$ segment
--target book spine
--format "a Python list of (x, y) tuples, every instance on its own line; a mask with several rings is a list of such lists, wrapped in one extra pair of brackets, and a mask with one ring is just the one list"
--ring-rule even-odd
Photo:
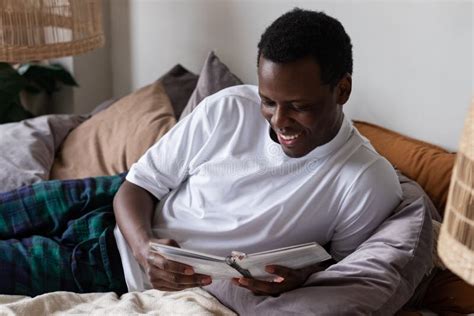
[(240, 266), (235, 260), (236, 259), (232, 256), (227, 256), (225, 262), (230, 266), (236, 270), (243, 276), (248, 278), (252, 278), (252, 276), (248, 270), (241, 267)]

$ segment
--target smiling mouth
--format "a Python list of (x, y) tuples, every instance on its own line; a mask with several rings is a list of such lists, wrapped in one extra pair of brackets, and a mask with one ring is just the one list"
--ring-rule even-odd
[(277, 133), (277, 135), (281, 137), (283, 140), (288, 141), (293, 140), (299, 137), (302, 133), (300, 131), (300, 133), (289, 135), (285, 135)]
[(301, 137), (303, 134), (303, 132), (299, 132), (299, 133), (285, 135), (280, 133), (276, 133), (279, 141), (280, 143), (281, 144), (287, 147), (291, 147), (301, 140), (299, 139), (303, 138)]

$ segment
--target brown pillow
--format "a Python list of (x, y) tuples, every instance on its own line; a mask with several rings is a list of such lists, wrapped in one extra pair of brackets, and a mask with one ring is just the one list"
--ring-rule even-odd
[(51, 179), (67, 179), (116, 174), (128, 170), (134, 162), (140, 158), (146, 150), (164, 135), (176, 122), (172, 106), (160, 80), (122, 98), (106, 109), (98, 113), (80, 125), (67, 136), (57, 154), (51, 172)]
[[(158, 79), (162, 84), (165, 91), (171, 102), (174, 112), (176, 118), (179, 118), (191, 95), (196, 87), (197, 83), (199, 77), (179, 64), (177, 64), (170, 70), (168, 72)], [(110, 99), (103, 102), (93, 109), (90, 115), (94, 115), (103, 110), (109, 107), (109, 106), (117, 101), (117, 99)]]
[(435, 312), (439, 315), (456, 315), (456, 313), (473, 315), (469, 313), (474, 313), (474, 286), (470, 285), (451, 272), (449, 269), (438, 271), (431, 282), (426, 293), (422, 303), (422, 306)]
[(421, 185), (433, 202), (442, 216), (444, 212), (455, 155), (437, 146), (408, 137), (370, 123), (355, 121), (354, 124), (361, 134), (368, 138), (371, 143), (378, 152), (385, 157), (397, 168), (404, 174)]

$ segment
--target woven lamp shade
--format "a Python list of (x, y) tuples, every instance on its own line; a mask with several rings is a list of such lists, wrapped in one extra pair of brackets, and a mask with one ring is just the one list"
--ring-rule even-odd
[(54, 58), (79, 54), (86, 52), (103, 45), (104, 39), (101, 16), (101, 0), (0, 0), (0, 61), (15, 63)]
[(474, 98), (467, 118), (461, 139), (459, 151), (457, 155), (452, 175), (446, 209), (438, 242), (438, 252), (441, 259), (449, 269), (465, 280), (469, 284), (474, 285)]

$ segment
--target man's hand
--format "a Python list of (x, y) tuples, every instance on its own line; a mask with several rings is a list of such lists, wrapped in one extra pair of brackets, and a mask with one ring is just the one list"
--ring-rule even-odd
[(256, 295), (262, 295), (277, 296), (285, 292), (301, 287), (311, 274), (325, 269), (327, 265), (321, 265), (317, 264), (300, 269), (293, 269), (276, 265), (267, 265), (265, 268), (266, 272), (276, 275), (275, 279), (271, 282), (248, 278), (233, 278), (232, 282), (236, 285), (243, 287), (251, 291)]
[[(173, 261), (167, 259), (155, 252), (150, 251), (150, 246), (144, 254), (140, 263), (144, 268), (153, 287), (153, 288), (165, 291), (178, 291), (188, 288), (204, 286), (210, 284), (212, 281), (210, 276), (200, 274), (196, 274), (191, 266)], [(176, 241), (168, 239), (155, 239), (152, 241), (170, 246), (179, 247)]]

